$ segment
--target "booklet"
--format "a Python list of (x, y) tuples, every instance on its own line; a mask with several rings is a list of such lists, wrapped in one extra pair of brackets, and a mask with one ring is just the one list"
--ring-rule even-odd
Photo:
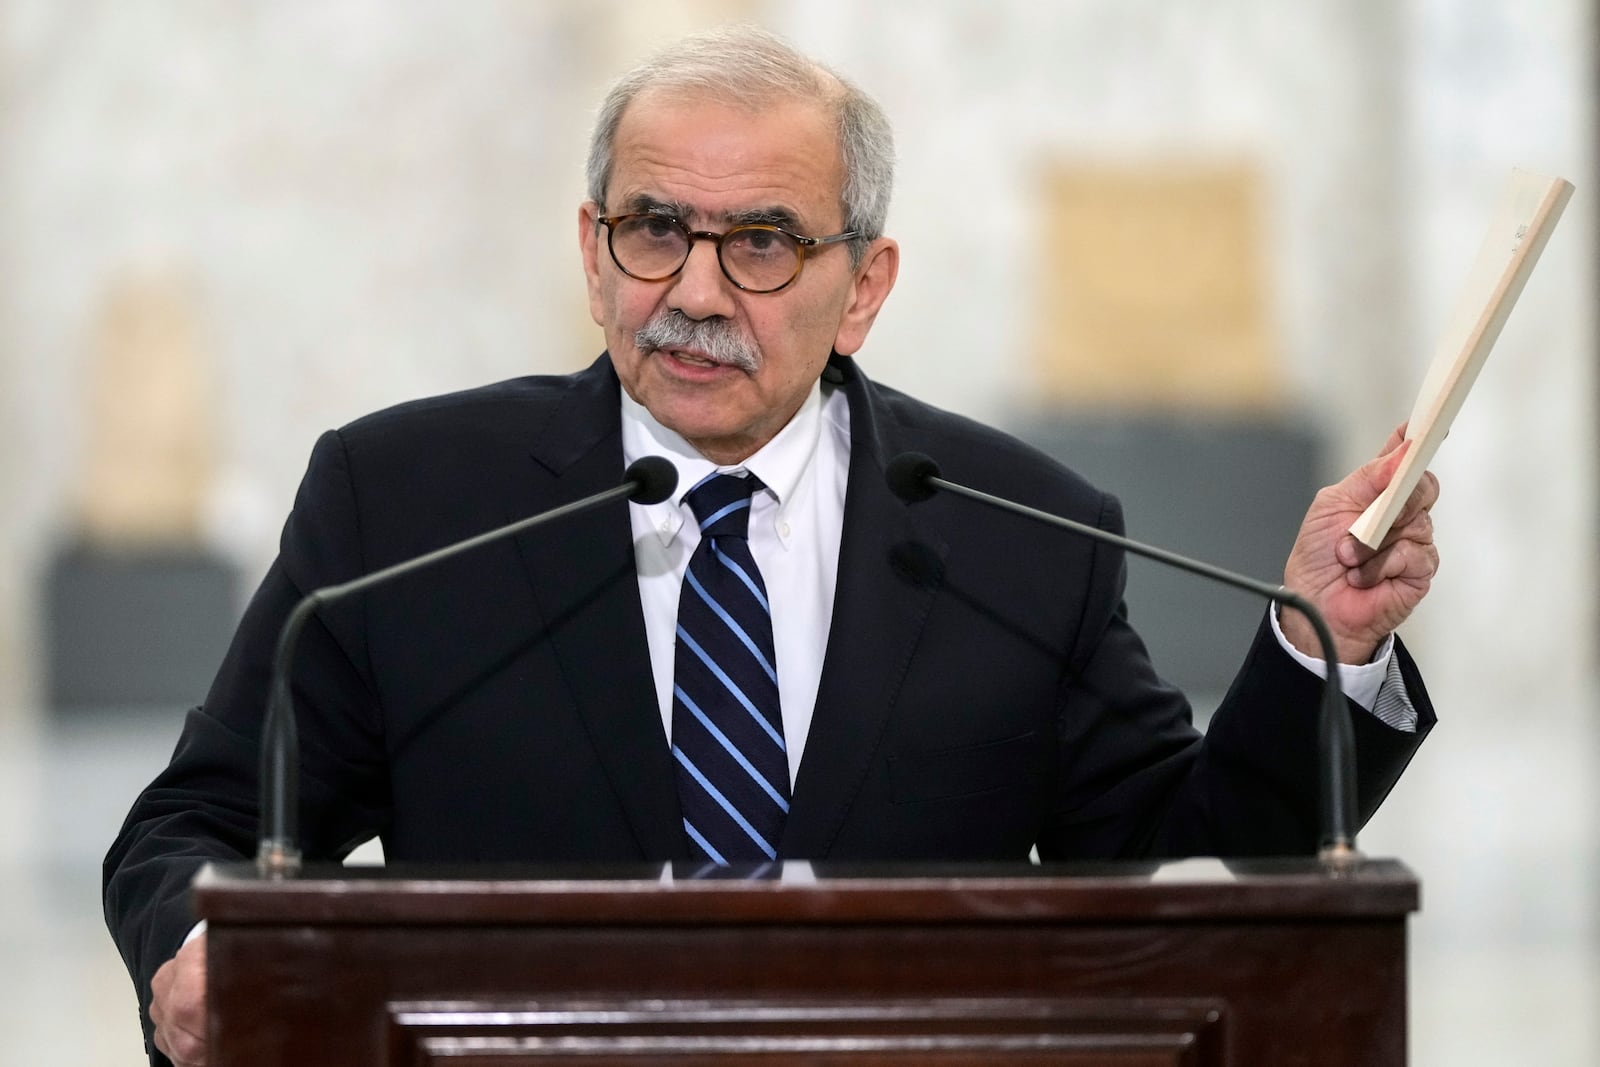
[(1461, 295), (1441, 337), (1410, 416), (1406, 436), (1412, 443), (1389, 486), (1349, 529), (1366, 547), (1380, 547), (1447, 433), (1520, 294), (1575, 187), (1567, 181), (1514, 169)]

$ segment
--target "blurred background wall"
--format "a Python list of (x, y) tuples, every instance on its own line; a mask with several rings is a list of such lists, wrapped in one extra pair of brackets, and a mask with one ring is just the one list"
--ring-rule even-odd
[[(70, 714), (51, 706), (62, 652), (89, 671), (141, 625), (121, 616), (142, 602), (205, 665), (267, 562), (315, 434), (392, 401), (516, 375), (580, 368), (598, 351), (575, 250), (582, 156), (592, 111), (611, 77), (681, 32), (732, 19), (761, 22), (838, 67), (880, 98), (896, 124), (901, 169), (889, 227), (904, 249), (900, 284), (860, 358), (870, 374), (931, 401), (1053, 441), (1097, 478), (1167, 434), (1191, 443), (1237, 432), (1246, 443), (1168, 489), (1122, 484), (1135, 536), (1234, 522), (1283, 552), (1310, 487), (1366, 458), (1404, 415), (1511, 165), (1569, 177), (1579, 190), (1437, 464), (1442, 575), (1404, 635), (1423, 661), (1442, 723), (1363, 840), (1368, 851), (1407, 859), (1424, 879), (1424, 909), (1413, 925), (1414, 1063), (1600, 1062), (1596, 800), (1596, 468), (1594, 345), (1596, 22), (1585, 0), (1213, 0), (751, 0), (206, 3), (0, 0), (0, 842), (0, 1032), (21, 1036), (21, 1063), (138, 1063), (132, 993), (98, 920), (98, 862), (135, 791), (166, 758), (183, 704), (203, 696), (206, 667), (187, 696), (126, 684)], [(1205, 502), (1259, 486), (1275, 443), (1299, 450), (1288, 528)], [(173, 579), (103, 599), (58, 599), (84, 559)], [(68, 650), (50, 628), (77, 609)]]

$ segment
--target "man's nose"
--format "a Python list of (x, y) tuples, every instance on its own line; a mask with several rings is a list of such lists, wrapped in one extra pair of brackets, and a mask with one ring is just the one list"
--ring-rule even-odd
[(733, 295), (736, 290), (721, 268), (716, 242), (701, 238), (692, 242), (689, 254), (682, 268), (672, 281), (666, 304), (696, 320), (716, 316), (732, 318), (736, 309)]

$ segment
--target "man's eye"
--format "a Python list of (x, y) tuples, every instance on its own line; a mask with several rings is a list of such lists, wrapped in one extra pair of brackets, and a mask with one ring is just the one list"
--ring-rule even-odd
[(642, 228), (646, 235), (654, 239), (661, 240), (670, 238), (678, 231), (678, 227), (669, 219), (656, 217), (648, 217), (643, 221)]
[(775, 230), (753, 228), (739, 232), (737, 242), (738, 250), (743, 254), (759, 258), (774, 258), (792, 254), (792, 242), (782, 233)]

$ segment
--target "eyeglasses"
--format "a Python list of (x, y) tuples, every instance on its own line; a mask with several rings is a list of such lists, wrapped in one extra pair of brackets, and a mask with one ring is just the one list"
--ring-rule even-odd
[(739, 289), (754, 293), (771, 293), (785, 288), (800, 275), (807, 250), (853, 239), (859, 236), (856, 230), (823, 237), (803, 236), (770, 224), (738, 225), (721, 234), (690, 230), (682, 221), (668, 215), (641, 213), (597, 218), (609, 228), (608, 247), (616, 266), (629, 276), (642, 281), (661, 281), (676, 275), (686, 263), (696, 239), (709, 239), (716, 245), (719, 264), (726, 277)]

